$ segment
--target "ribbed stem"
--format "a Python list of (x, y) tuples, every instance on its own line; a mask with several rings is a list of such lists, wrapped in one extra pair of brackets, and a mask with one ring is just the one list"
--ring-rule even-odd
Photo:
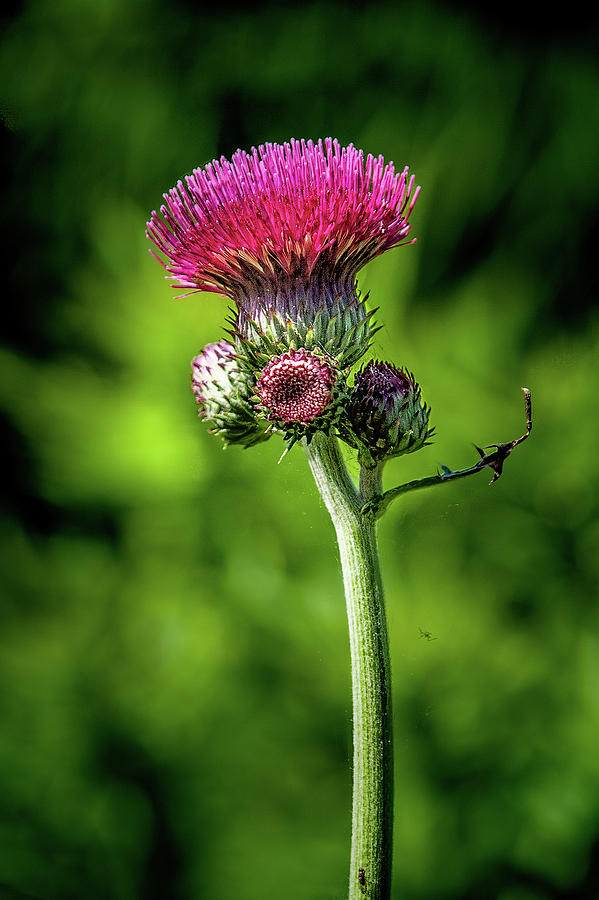
[(337, 534), (346, 597), (351, 657), (353, 700), (353, 793), (352, 838), (348, 900), (389, 900), (391, 877), (393, 810), (393, 761), (389, 656), (387, 630), (374, 516), (364, 516), (359, 510), (377, 489), (380, 493), (380, 472), (371, 471), (361, 483), (363, 493), (358, 491), (348, 473), (336, 439), (317, 432), (305, 449), (318, 488), (330, 514)]

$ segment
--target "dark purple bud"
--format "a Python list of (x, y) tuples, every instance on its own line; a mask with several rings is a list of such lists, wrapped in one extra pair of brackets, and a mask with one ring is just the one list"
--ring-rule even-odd
[(354, 388), (347, 410), (347, 422), (355, 440), (346, 434), (345, 428), (340, 429), (344, 438), (368, 453), (373, 460), (377, 461), (415, 451), (422, 447), (432, 432), (428, 427), (430, 409), (421, 402), (420, 388), (411, 374), (387, 362), (374, 360), (368, 363), (355, 376)]

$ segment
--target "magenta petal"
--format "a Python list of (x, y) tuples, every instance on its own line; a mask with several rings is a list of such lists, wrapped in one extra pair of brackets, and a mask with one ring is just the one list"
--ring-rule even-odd
[(352, 278), (365, 263), (386, 250), (405, 241), (411, 228), (408, 219), (419, 191), (406, 169), (396, 174), (393, 164), (365, 154), (352, 145), (341, 147), (337, 141), (330, 138), (316, 142), (292, 140), (283, 144), (266, 144), (248, 153), (239, 149), (228, 162), (224, 157), (196, 170), (166, 195), (160, 214), (153, 212), (146, 233), (163, 255), (174, 287), (223, 293), (232, 297), (247, 293), (248, 281), (254, 288), (256, 281), (275, 283), (283, 276), (310, 278), (315, 268), (328, 271), (333, 279)]

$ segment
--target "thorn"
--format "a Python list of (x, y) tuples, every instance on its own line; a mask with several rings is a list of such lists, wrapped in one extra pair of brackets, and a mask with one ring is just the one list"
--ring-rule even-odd
[(473, 444), (474, 448), (476, 449), (479, 454), (481, 458), (484, 458), (486, 454), (482, 448), (475, 444)]
[(278, 461), (279, 465), (297, 441), (297, 437), (292, 437), (289, 442), (286, 446), (281, 456)]

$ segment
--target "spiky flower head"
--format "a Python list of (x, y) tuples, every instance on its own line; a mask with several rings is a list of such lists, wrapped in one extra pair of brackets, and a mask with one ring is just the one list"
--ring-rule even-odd
[(254, 407), (250, 400), (252, 393), (252, 383), (240, 369), (235, 358), (235, 349), (228, 341), (222, 340), (207, 345), (202, 352), (192, 360), (191, 386), (195, 396), (201, 418), (208, 423), (212, 432), (221, 435), (225, 445), (236, 443), (248, 447), (267, 439), (270, 435), (266, 432), (264, 423), (258, 420)]
[(347, 407), (346, 426), (340, 429), (345, 440), (360, 451), (362, 462), (368, 465), (389, 458), (412, 452), (422, 447), (434, 431), (428, 427), (430, 410), (421, 400), (421, 391), (412, 374), (387, 362), (373, 360), (367, 363), (355, 376), (354, 388)]
[[(370, 317), (356, 288), (356, 274), (363, 265), (381, 253), (407, 241), (410, 228), (408, 220), (419, 191), (406, 169), (396, 172), (393, 164), (363, 153), (352, 145), (341, 147), (337, 141), (329, 138), (317, 142), (292, 140), (283, 144), (265, 144), (249, 152), (238, 150), (229, 161), (223, 158), (195, 171), (164, 196), (165, 204), (151, 217), (146, 234), (167, 259), (163, 264), (176, 288), (219, 292), (231, 298), (236, 305), (234, 327), (241, 339), (259, 345), (263, 336), (277, 340), (277, 347), (304, 346), (306, 333), (315, 333), (318, 346), (345, 366), (353, 364), (366, 350), (373, 332)], [(350, 331), (352, 336), (344, 347), (339, 346)], [(289, 325), (293, 334), (284, 333)]]
[(257, 377), (255, 391), (261, 413), (289, 438), (309, 437), (317, 430), (329, 430), (341, 411), (340, 394), (346, 383), (339, 376), (339, 372), (335, 362), (319, 353), (309, 351), (304, 348), (296, 350), (292, 348), (282, 355), (272, 358)]

